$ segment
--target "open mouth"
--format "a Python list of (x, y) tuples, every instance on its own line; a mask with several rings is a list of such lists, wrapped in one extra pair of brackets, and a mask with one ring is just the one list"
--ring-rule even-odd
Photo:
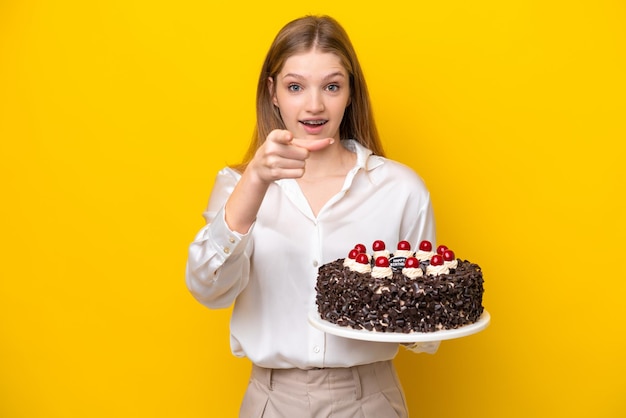
[(316, 126), (321, 126), (327, 123), (329, 121), (325, 120), (304, 120), (299, 122), (307, 126), (318, 127)]

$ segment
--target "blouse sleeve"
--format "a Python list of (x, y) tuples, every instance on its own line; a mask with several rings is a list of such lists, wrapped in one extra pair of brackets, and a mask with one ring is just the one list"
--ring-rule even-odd
[(405, 166), (399, 166), (402, 175), (396, 173), (396, 178), (403, 178), (406, 189), (398, 196), (404, 196), (405, 200), (402, 202), (403, 212), (400, 221), (400, 231), (401, 235), (400, 239), (404, 239), (417, 245), (423, 240), (429, 240), (434, 246), (436, 243), (436, 230), (434, 213), (429, 190), (421, 177), (411, 169)]
[[(408, 229), (407, 236), (413, 239), (409, 242), (414, 242), (417, 244), (423, 240), (429, 240), (434, 245), (436, 245), (436, 229), (433, 209), (430, 198), (430, 195), (427, 191), (422, 199), (414, 199), (415, 202), (419, 202), (416, 208), (411, 208), (417, 215), (409, 216), (407, 217), (412, 220), (407, 222)], [(410, 208), (408, 204), (406, 208)]]
[(246, 234), (240, 234), (230, 229), (225, 221), (224, 212), (224, 206), (239, 179), (239, 175), (230, 169), (223, 169), (218, 173), (209, 202), (207, 209), (203, 215), (207, 223), (198, 233), (189, 247), (186, 271), (186, 285), (193, 296), (201, 303), (210, 308), (228, 308), (248, 283), (250, 268), (250, 255), (252, 251), (252, 242), (250, 235), (254, 224)]

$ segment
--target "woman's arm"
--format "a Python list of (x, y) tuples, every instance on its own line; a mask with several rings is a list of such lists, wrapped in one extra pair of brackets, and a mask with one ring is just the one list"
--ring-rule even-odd
[(186, 271), (186, 284), (193, 296), (200, 302), (210, 308), (224, 308), (230, 306), (243, 288), (247, 285), (249, 274), (249, 259), (254, 247), (249, 234), (240, 234), (230, 229), (225, 221), (224, 206), (239, 180), (239, 174), (230, 169), (224, 169), (219, 172), (214, 185), (208, 207), (204, 214), (207, 223), (198, 233), (189, 247)]
[(253, 243), (251, 235), (258, 211), (270, 184), (277, 179), (301, 177), (304, 173), (305, 161), (311, 152), (325, 147), (332, 143), (332, 139), (324, 140), (308, 140), (294, 139), (289, 131), (276, 130), (271, 132), (264, 144), (260, 147), (255, 156), (241, 176), (230, 169), (225, 169), (220, 172), (216, 180), (205, 216), (207, 224), (196, 236), (189, 249), (186, 273), (186, 282), (189, 290), (198, 301), (210, 308), (224, 308), (230, 306), (248, 283), (250, 271), (250, 258), (253, 251)]

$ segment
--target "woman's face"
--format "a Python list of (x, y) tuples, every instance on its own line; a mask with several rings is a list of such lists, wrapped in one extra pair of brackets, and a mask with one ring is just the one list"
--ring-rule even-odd
[(336, 54), (319, 52), (314, 49), (308, 52), (291, 56), (286, 61), (281, 71), (274, 79), (270, 78), (268, 82), (274, 105), (279, 109), (282, 119), (286, 127), (296, 138), (313, 139), (334, 138), (339, 141), (339, 128), (346, 108), (350, 102), (349, 76)]

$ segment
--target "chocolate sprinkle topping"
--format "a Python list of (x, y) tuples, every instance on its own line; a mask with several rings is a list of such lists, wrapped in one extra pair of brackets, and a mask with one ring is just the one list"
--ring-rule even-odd
[(376, 279), (369, 274), (355, 272), (343, 266), (343, 259), (338, 259), (319, 268), (316, 288), (317, 292), (316, 301), (321, 318), (337, 325), (372, 331), (405, 333), (416, 332), (431, 332), (447, 329), (454, 329), (476, 322), (483, 312), (482, 299), (484, 290), (482, 272), (479, 266), (468, 261), (458, 260), (458, 266), (448, 274), (436, 276), (427, 276), (411, 279), (396, 270), (391, 278)]

